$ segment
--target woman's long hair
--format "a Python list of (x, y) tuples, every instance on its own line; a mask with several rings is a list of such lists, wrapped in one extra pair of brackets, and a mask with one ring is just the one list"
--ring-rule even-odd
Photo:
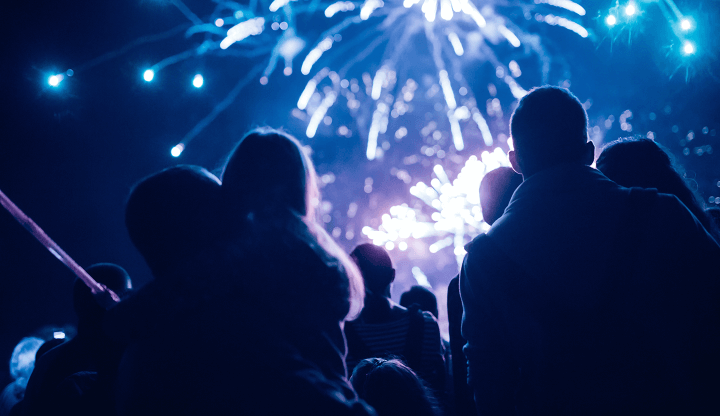
[(337, 262), (347, 275), (349, 288), (349, 311), (345, 319), (354, 319), (362, 309), (364, 294), (362, 277), (356, 265), (316, 220), (316, 208), (321, 200), (313, 163), (297, 139), (281, 131), (268, 128), (259, 128), (251, 131), (243, 137), (232, 152), (223, 170), (222, 178), (224, 199), (239, 222), (249, 219), (264, 223), (272, 223), (310, 245), (327, 264)]
[(705, 212), (703, 205), (684, 176), (683, 168), (676, 164), (673, 156), (659, 144), (649, 139), (632, 137), (619, 139), (610, 143), (604, 147), (596, 163), (597, 168), (607, 177), (621, 186), (628, 187), (654, 188), (663, 193), (675, 195), (695, 216), (708, 232), (716, 238), (720, 238), (720, 233)]

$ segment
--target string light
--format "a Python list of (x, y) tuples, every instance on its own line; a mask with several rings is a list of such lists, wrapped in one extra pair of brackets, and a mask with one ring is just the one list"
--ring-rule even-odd
[(685, 18), (681, 20), (680, 26), (683, 31), (689, 31), (692, 27), (692, 23), (689, 19)]
[(625, 7), (625, 14), (628, 16), (632, 16), (636, 14), (637, 13), (637, 9), (635, 5), (632, 2)]
[(62, 79), (62, 75), (53, 75), (48, 78), (48, 84), (52, 87), (57, 87), (60, 83)]
[(193, 79), (192, 83), (195, 88), (200, 88), (203, 86), (204, 82), (204, 80), (201, 74), (196, 74)]
[(695, 53), (696, 49), (694, 44), (690, 41), (685, 41), (683, 45), (683, 53), (686, 55), (690, 55)]
[(183, 143), (179, 143), (171, 149), (171, 155), (176, 158), (180, 156), (184, 150), (185, 147)]

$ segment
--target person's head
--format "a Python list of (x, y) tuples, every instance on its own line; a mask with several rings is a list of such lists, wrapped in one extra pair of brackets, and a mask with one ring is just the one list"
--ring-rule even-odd
[(587, 113), (577, 98), (566, 89), (552, 86), (544, 86), (533, 89), (521, 99), (511, 118), (510, 127), (514, 148), (508, 155), (514, 170), (521, 174), (526, 178), (540, 171), (560, 164), (575, 163), (591, 165), (594, 158), (594, 146), (588, 139), (587, 127), (588, 121)]
[(711, 234), (716, 234), (716, 230), (703, 210), (702, 204), (684, 178), (680, 167), (676, 165), (670, 153), (657, 143), (645, 138), (623, 138), (612, 142), (604, 147), (596, 163), (597, 169), (610, 179), (620, 185), (626, 187), (654, 188), (663, 193), (675, 195), (696, 217)]
[(438, 316), (438, 310), (437, 299), (434, 293), (425, 287), (416, 285), (412, 287), (401, 295), (400, 301), (400, 305), (407, 308), (413, 304), (417, 304), (421, 310), (429, 312), (437, 318)]
[(480, 194), (480, 203), (483, 216), (485, 222), (491, 225), (503, 215), (505, 209), (508, 205), (515, 190), (522, 182), (522, 176), (515, 172), (512, 168), (506, 167), (500, 167), (486, 173), (481, 182), (479, 190)]
[(369, 358), (361, 361), (355, 368), (350, 380), (353, 387), (360, 398), (364, 400), (376, 410), (379, 416), (401, 416), (405, 415), (422, 416), (439, 415), (440, 413), (437, 402), (430, 389), (426, 387), (422, 380), (406, 365), (398, 359)]
[(354, 248), (350, 255), (359, 268), (363, 278), (366, 294), (386, 297), (390, 297), (390, 287), (395, 277), (395, 272), (389, 255), (385, 249), (370, 243), (363, 243)]
[[(79, 278), (75, 280), (73, 287), (73, 306), (79, 322), (79, 331), (98, 328), (104, 316), (105, 310), (94, 298), (91, 289)], [(110, 263), (99, 263), (91, 266), (86, 269), (87, 273), (97, 282), (104, 285), (122, 298), (132, 289), (132, 283), (130, 278), (126, 271), (121, 267)]]
[(221, 188), (219, 179), (202, 167), (187, 165), (179, 165), (148, 176), (134, 186), (126, 203), (125, 218), (126, 227), (133, 243), (144, 258), (156, 278), (163, 279), (185, 263), (188, 258), (210, 246), (218, 240), (222, 234), (222, 228), (217, 222)]
[(303, 217), (312, 217), (319, 193), (317, 187), (315, 171), (311, 160), (295, 138), (284, 132), (268, 128), (261, 128), (250, 131), (243, 137), (232, 152), (223, 170), (222, 178), (224, 199), (235, 213), (254, 212), (258, 214), (269, 212), (273, 214), (287, 212)]

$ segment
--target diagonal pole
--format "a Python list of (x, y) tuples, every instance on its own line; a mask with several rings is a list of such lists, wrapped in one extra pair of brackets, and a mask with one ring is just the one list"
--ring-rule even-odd
[(44, 232), (38, 225), (19, 208), (0, 190), (0, 204), (27, 230), (60, 261), (64, 264), (79, 278), (90, 288), (96, 299), (103, 307), (108, 308), (121, 301), (113, 291), (96, 281)]

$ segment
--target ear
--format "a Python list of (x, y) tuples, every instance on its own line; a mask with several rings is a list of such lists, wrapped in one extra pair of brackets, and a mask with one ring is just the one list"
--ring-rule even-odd
[(583, 164), (588, 166), (592, 165), (595, 160), (595, 147), (593, 142), (592, 141), (588, 141), (585, 145), (585, 149), (583, 151)]
[(522, 169), (521, 169), (518, 157), (515, 151), (514, 150), (510, 150), (508, 154), (509, 161), (511, 165), (513, 170), (517, 173), (522, 175)]

